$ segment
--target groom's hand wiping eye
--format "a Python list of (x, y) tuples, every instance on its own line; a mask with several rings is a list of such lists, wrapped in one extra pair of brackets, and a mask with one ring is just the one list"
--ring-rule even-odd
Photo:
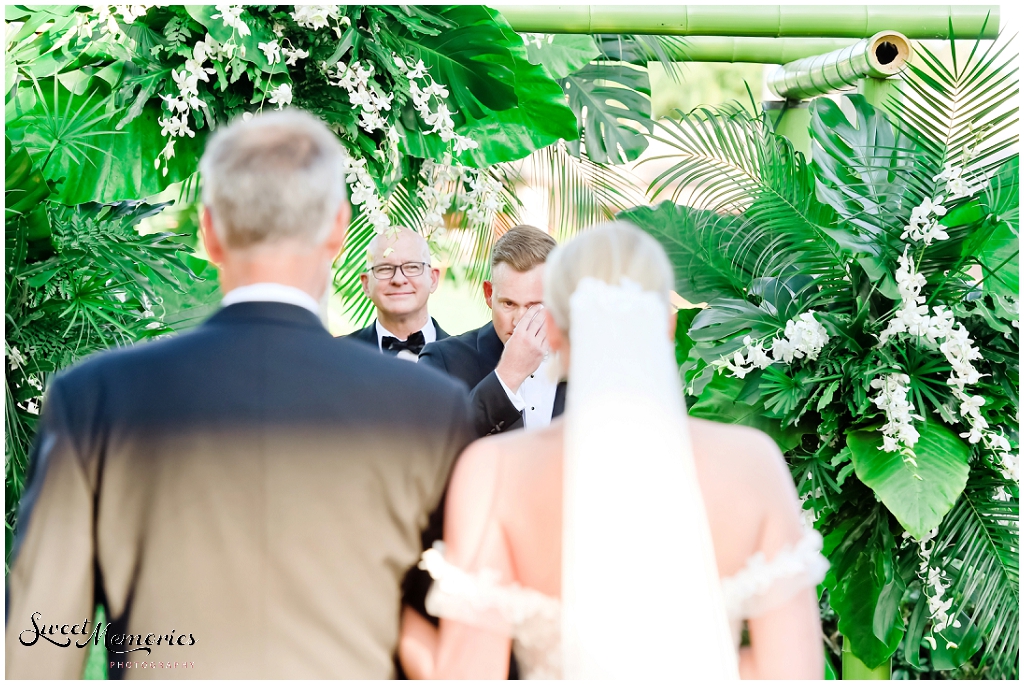
[(548, 351), (547, 346), (545, 319), (543, 315), (543, 305), (538, 304), (530, 307), (516, 326), (506, 345), (496, 371), (499, 377), (513, 392), (517, 392), (523, 381), (538, 369)]

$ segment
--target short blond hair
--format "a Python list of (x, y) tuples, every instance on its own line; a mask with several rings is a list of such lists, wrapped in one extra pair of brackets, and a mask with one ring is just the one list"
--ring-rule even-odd
[(674, 272), (670, 261), (661, 245), (652, 237), (631, 223), (619, 221), (599, 225), (586, 231), (555, 250), (549, 258), (545, 272), (544, 304), (561, 330), (567, 334), (571, 328), (570, 299), (581, 279), (590, 277), (618, 286), (622, 279), (626, 278), (640, 285), (643, 290), (656, 292), (664, 300), (667, 312), (670, 305), (670, 292), (674, 286)]
[(517, 272), (526, 272), (545, 262), (551, 252), (557, 244), (553, 238), (543, 231), (535, 227), (527, 225), (517, 225), (502, 235), (494, 244), (491, 257), (491, 269), (502, 263), (507, 264)]
[(300, 110), (293, 109), (256, 116), (247, 121), (237, 119), (213, 135), (200, 162), (204, 204), (211, 210), (214, 229), (227, 248), (239, 249), (289, 240), (315, 245), (326, 239), (341, 204), (345, 199), (344, 174), (344, 151), (336, 138), (320, 120)]

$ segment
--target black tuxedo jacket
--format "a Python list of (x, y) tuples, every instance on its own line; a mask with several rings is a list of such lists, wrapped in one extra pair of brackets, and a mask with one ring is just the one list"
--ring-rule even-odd
[[(398, 640), (402, 579), (420, 558), (422, 532), (441, 499), (454, 460), (472, 438), (466, 389), (438, 371), (391, 358), (351, 341), (332, 337), (314, 314), (298, 306), (271, 302), (244, 302), (225, 307), (198, 328), (184, 334), (94, 356), (59, 375), (48, 387), (21, 509), (7, 589), (6, 674), (13, 678), (80, 678), (86, 649), (28, 649), (17, 642), (36, 611), (38, 623), (73, 624), (93, 616), (95, 602), (103, 603), (113, 624), (106, 636), (182, 633), (186, 641), (153, 646), (145, 661), (194, 661), (193, 678), (328, 678), (385, 679), (396, 674), (392, 659)], [(114, 654), (131, 648), (111, 646), (111, 661), (140, 658), (138, 654)], [(111, 678), (132, 674), (112, 667)], [(401, 412), (394, 409), (394, 397), (404, 400)]]
[[(379, 350), (379, 346), (376, 329), (376, 318), (371, 324), (363, 328), (353, 332), (345, 337), (368, 344)], [(433, 323), (436, 331), (436, 340), (441, 340), (450, 337), (438, 324), (435, 318), (431, 317)]]
[[(504, 348), (494, 329), (493, 323), (489, 323), (481, 328), (429, 344), (425, 347), (420, 356), (420, 363), (443, 371), (463, 382), (471, 390), (470, 397), (474, 425), (478, 436), (484, 436), (522, 427), (524, 423), (522, 414), (515, 407), (505, 392), (495, 372)], [(566, 384), (562, 382), (557, 386), (553, 409), (553, 418), (564, 412)]]

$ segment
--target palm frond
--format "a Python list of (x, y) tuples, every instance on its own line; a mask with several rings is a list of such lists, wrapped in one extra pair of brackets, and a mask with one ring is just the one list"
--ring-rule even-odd
[(501, 165), (501, 172), (506, 174), (516, 186), (526, 185), (535, 190), (546, 200), (549, 233), (559, 241), (567, 240), (589, 226), (613, 219), (618, 212), (644, 203), (643, 195), (638, 191), (639, 179), (624, 168), (595, 162), (582, 153), (580, 157), (572, 156), (562, 143), (540, 149), (522, 160)]
[(109, 96), (97, 97), (95, 92), (83, 97), (77, 96), (64, 89), (56, 75), (49, 77), (52, 81), (52, 94), (48, 94), (34, 75), (30, 74), (35, 105), (26, 111), (22, 107), (19, 98), (14, 97), (15, 121), (23, 136), (19, 143), (28, 150), (42, 173), (46, 174), (52, 160), (65, 157), (71, 165), (96, 164), (95, 157), (110, 154), (96, 142), (101, 144), (103, 136), (124, 135), (103, 126), (111, 121), (112, 113), (107, 111)]
[(1000, 677), (1015, 677), (1019, 647), (1019, 486), (977, 466), (973, 471), (963, 494), (954, 508), (943, 521), (936, 540), (933, 562), (944, 570), (953, 581), (947, 592), (956, 600), (956, 606), (966, 607), (972, 622), (980, 629), (985, 640), (985, 655), (992, 660), (993, 668)]
[(647, 193), (652, 200), (667, 196), (674, 202), (715, 213), (740, 217), (741, 225), (721, 247), (726, 250), (738, 273), (749, 273), (757, 277), (780, 277), (795, 270), (815, 277), (819, 297), (848, 290), (846, 262), (851, 253), (868, 250), (866, 240), (848, 230), (835, 228), (833, 211), (815, 198), (813, 175), (804, 158), (784, 137), (776, 135), (765, 121), (734, 108), (727, 111), (702, 108), (674, 119), (660, 121), (655, 139), (671, 147), (672, 152), (648, 160), (668, 159), (674, 163), (654, 179)]
[(502, 211), (497, 212), (491, 226), (469, 225), (463, 212), (449, 214), (449, 230), (438, 246), (445, 251), (448, 264), (462, 266), (462, 273), (471, 287), (476, 287), (489, 276), (491, 250), (496, 239), (523, 220), (525, 207), (521, 197), (525, 188), (531, 189), (543, 202), (547, 211), (547, 226), (540, 226), (560, 241), (567, 240), (589, 226), (612, 219), (621, 211), (644, 203), (644, 197), (635, 189), (639, 186), (638, 179), (621, 167), (598, 163), (588, 158), (585, 152), (575, 157), (562, 142), (536, 151), (522, 160), (494, 165), (486, 170), (501, 186)]
[(673, 81), (679, 83), (682, 79), (682, 70), (678, 59), (672, 56), (685, 51), (687, 44), (686, 38), (679, 36), (635, 34), (599, 34), (594, 36), (595, 41), (602, 54), (603, 59), (628, 62), (642, 66), (652, 62), (660, 63)]
[(1007, 51), (1012, 39), (1002, 36), (996, 41), (977, 41), (965, 59), (958, 59), (955, 42), (951, 39), (951, 64), (948, 68), (940, 56), (921, 43), (915, 46), (916, 60), (910, 64), (907, 76), (886, 104), (904, 133), (920, 147), (923, 166), (918, 191), (924, 197), (933, 198), (942, 194), (945, 182), (933, 180), (946, 164), (965, 167), (969, 175), (978, 178), (989, 175), (1008, 155), (1018, 139), (1016, 132), (1017, 110), (1014, 102), (1019, 91), (1015, 55)]

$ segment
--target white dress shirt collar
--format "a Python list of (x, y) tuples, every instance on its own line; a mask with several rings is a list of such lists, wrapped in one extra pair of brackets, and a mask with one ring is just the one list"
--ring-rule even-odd
[[(425, 345), (436, 341), (437, 336), (436, 329), (432, 320), (429, 314), (425, 325), (421, 330), (424, 336)], [(384, 328), (378, 318), (375, 322), (375, 328), (377, 336), (379, 350), (383, 353), (382, 341), (385, 336), (389, 336), (403, 341), (403, 339)], [(414, 361), (412, 353), (404, 350), (396, 355), (400, 358), (407, 358)]]
[(297, 288), (274, 282), (264, 282), (238, 287), (231, 290), (223, 298), (220, 304), (224, 307), (243, 302), (276, 302), (294, 305), (308, 310), (320, 319), (320, 307), (318, 302), (309, 294)]

